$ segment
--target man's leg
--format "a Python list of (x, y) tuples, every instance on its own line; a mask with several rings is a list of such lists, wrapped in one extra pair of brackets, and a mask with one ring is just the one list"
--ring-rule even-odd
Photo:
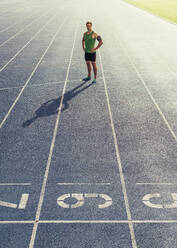
[(91, 77), (91, 62), (90, 61), (86, 61), (88, 73), (88, 77)]
[(88, 73), (88, 76), (85, 78), (82, 79), (85, 81), (89, 81), (91, 78), (91, 62), (90, 61), (86, 61)]
[(97, 74), (97, 69), (96, 62), (92, 62), (93, 69), (94, 73), (94, 78), (93, 83), (96, 82)]

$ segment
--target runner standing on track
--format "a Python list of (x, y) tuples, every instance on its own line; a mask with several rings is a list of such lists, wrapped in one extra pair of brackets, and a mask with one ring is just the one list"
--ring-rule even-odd
[[(92, 30), (92, 22), (88, 21), (86, 24), (87, 29), (88, 31), (84, 33), (82, 41), (82, 45), (83, 49), (85, 52), (85, 60), (87, 65), (88, 75), (87, 77), (82, 80), (87, 81), (89, 81), (91, 78), (91, 65), (92, 63), (94, 74), (94, 78), (92, 82), (92, 83), (96, 83), (97, 72), (96, 59), (96, 51), (103, 43), (101, 38), (100, 35), (99, 35)], [(94, 48), (96, 39), (97, 39), (99, 43), (98, 44), (96, 48), (95, 47)]]

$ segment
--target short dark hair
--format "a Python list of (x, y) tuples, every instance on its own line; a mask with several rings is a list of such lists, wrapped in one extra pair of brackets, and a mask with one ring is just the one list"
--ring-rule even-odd
[(87, 21), (86, 25), (89, 24), (93, 25), (92, 24), (92, 22), (88, 21)]

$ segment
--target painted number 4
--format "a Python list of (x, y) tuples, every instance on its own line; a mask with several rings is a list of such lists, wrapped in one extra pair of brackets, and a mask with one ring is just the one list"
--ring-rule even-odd
[(0, 201), (0, 206), (12, 208), (25, 209), (26, 207), (29, 196), (29, 194), (22, 194), (19, 204), (9, 203), (11, 202)]

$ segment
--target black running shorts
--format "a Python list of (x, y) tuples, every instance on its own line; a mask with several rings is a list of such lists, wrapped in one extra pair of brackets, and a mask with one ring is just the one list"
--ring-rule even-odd
[(92, 53), (89, 53), (85, 52), (85, 59), (86, 61), (90, 61), (95, 62), (96, 60), (96, 52)]

